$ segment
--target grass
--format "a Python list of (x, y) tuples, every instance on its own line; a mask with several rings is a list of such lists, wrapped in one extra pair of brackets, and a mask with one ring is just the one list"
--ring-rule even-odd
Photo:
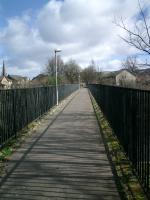
[(108, 122), (104, 116), (100, 108), (97, 104), (93, 96), (90, 94), (93, 106), (99, 123), (100, 128), (104, 141), (105, 145), (108, 155), (108, 157), (112, 165), (112, 169), (115, 177), (118, 190), (122, 199), (131, 200), (145, 200), (147, 199), (143, 190), (139, 183), (139, 182), (135, 175), (134, 176), (132, 165), (128, 159), (122, 147), (117, 138), (113, 133), (113, 131), (110, 126)]

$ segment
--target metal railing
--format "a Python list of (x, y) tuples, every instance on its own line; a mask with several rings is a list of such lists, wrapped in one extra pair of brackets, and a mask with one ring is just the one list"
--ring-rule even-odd
[(146, 91), (142, 90), (125, 88), (110, 86), (93, 84), (88, 86), (92, 94), (101, 108), (103, 112), (114, 132), (117, 136), (123, 147), (127, 155), (132, 163), (136, 173), (142, 185), (148, 196), (150, 195), (150, 91)]
[[(34, 120), (39, 117), (51, 108), (56, 104), (56, 87), (54, 86), (50, 86), (46, 87), (30, 88), (20, 89), (0, 90), (0, 147), (6, 143), (10, 138), (16, 136), (16, 133), (28, 124)], [(71, 84), (69, 85), (60, 85), (58, 86), (59, 94), (59, 100), (63, 99), (73, 92), (79, 88), (79, 84)]]

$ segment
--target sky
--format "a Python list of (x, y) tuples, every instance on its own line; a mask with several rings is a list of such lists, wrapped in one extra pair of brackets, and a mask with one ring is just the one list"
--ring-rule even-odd
[[(70, 59), (74, 59), (83, 68), (87, 67), (92, 59), (96, 64), (104, 71), (111, 71), (119, 69), (123, 60), (130, 55), (141, 54), (136, 49), (126, 44), (119, 36), (126, 37), (125, 32), (113, 23), (114, 19), (118, 19), (123, 18), (128, 26), (131, 27), (136, 22), (140, 22), (140, 15), (137, 0), (90, 0), (12, 0), (0, 0), (0, 66), (2, 66), (3, 59), (5, 60), (6, 70), (8, 74), (16, 74), (29, 77), (31, 78), (45, 71), (45, 66), (49, 57), (54, 56), (54, 49), (58, 48), (62, 50), (61, 55), (62, 59), (66, 62)], [(140, 0), (141, 4), (144, 8), (146, 15), (150, 12), (150, 0)]]

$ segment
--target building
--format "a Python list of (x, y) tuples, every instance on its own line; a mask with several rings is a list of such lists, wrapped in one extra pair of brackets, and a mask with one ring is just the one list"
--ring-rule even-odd
[(3, 60), (2, 73), (0, 77), (0, 89), (10, 89), (12, 85), (12, 81), (8, 78), (6, 73), (5, 64)]
[(32, 79), (31, 84), (33, 86), (44, 86), (48, 85), (49, 76), (45, 74), (40, 74), (38, 75)]
[(136, 79), (136, 74), (132, 73), (126, 69), (121, 69), (123, 70), (118, 71), (118, 73), (117, 73), (115, 78), (116, 80), (116, 85), (119, 86), (134, 86), (136, 85), (136, 81), (137, 77)]
[(101, 82), (103, 84), (110, 85), (114, 85), (126, 87), (135, 87), (137, 79), (137, 74), (133, 73), (132, 73), (126, 69), (122, 69), (118, 71), (108, 72), (103, 74)]
[(116, 85), (116, 81), (115, 78), (116, 76), (116, 72), (106, 72), (108, 73), (103, 73), (102, 75), (101, 82), (102, 84), (111, 85)]
[(12, 81), (7, 78), (8, 77), (1, 76), (0, 79), (0, 89), (10, 89), (12, 86)]
[(25, 77), (17, 75), (9, 75), (7, 76), (9, 80), (10, 79), (12, 82), (12, 88), (21, 88), (28, 87), (29, 83), (29, 81), (27, 77)]

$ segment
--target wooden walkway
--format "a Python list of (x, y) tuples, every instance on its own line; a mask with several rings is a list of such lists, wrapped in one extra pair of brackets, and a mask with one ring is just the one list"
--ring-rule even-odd
[(27, 140), (25, 144), (12, 155), (8, 164), (8, 173), (1, 179), (0, 188), (0, 199), (3, 200), (119, 200), (120, 198), (115, 184), (110, 165), (107, 157), (102, 139), (99, 132), (99, 128), (88, 93), (87, 89), (81, 89), (80, 91), (59, 115), (49, 123), (49, 117), (41, 129), (31, 138)]

